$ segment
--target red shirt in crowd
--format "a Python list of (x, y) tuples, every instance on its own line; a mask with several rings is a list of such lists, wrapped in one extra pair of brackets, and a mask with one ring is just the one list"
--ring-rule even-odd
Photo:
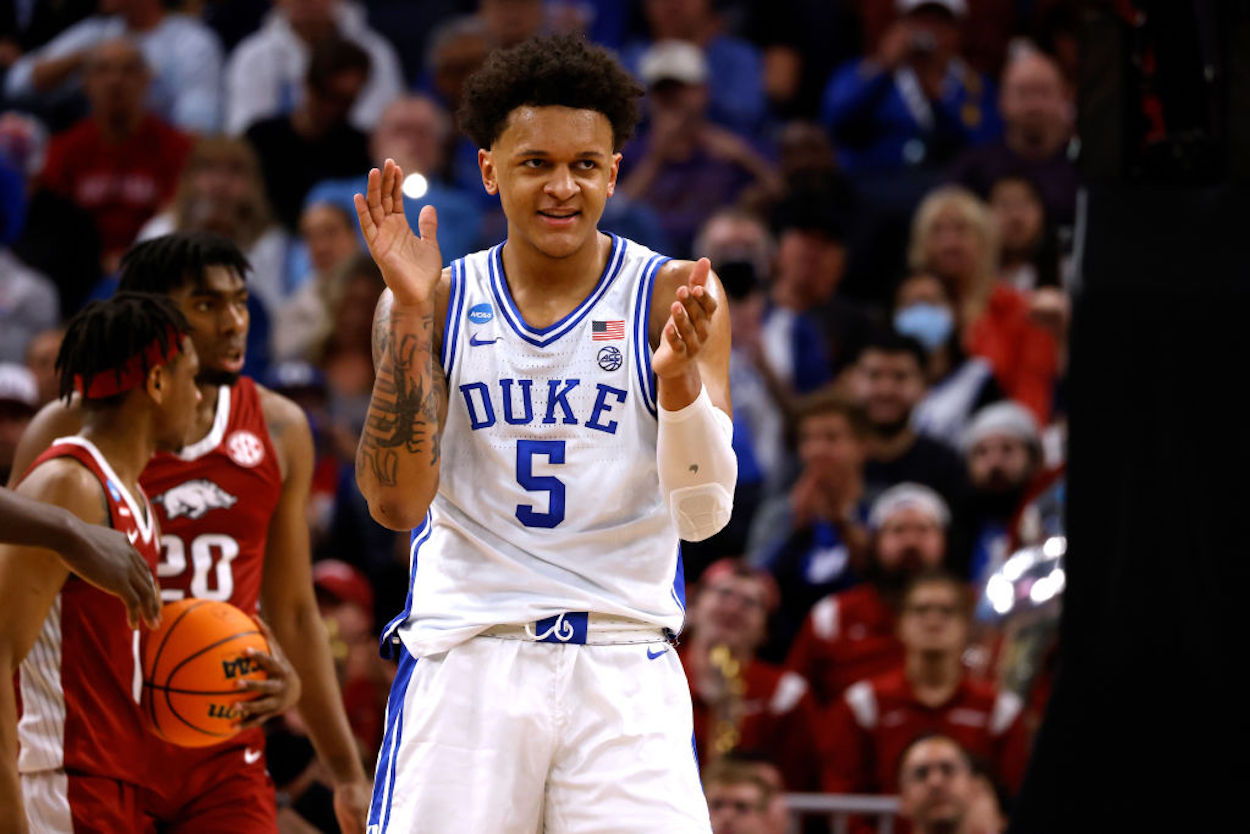
[(1013, 791), (1019, 788), (1028, 759), (1028, 735), (1022, 719), (1022, 701), (1013, 693), (999, 693), (994, 686), (965, 676), (949, 701), (935, 708), (919, 703), (901, 669), (850, 686), (828, 714), (823, 790), (840, 793), (893, 793), (898, 791), (897, 773), (901, 755), (908, 744), (920, 734), (935, 732), (950, 736), (972, 755), (986, 760), (996, 778)]
[(89, 118), (56, 135), (50, 142), (42, 178), (46, 187), (70, 199), (94, 217), (105, 257), (121, 253), (133, 243), (141, 227), (173, 196), (179, 175), (192, 144), (191, 138), (152, 115), (145, 117), (134, 135), (118, 144), (106, 143), (97, 122)]
[[(795, 673), (754, 659), (743, 672), (745, 688), (740, 706), (739, 741), (734, 750), (762, 757), (776, 765), (781, 772), (787, 790), (798, 791), (816, 790), (819, 786), (820, 758), (818, 739), (819, 713), (806, 681)], [(695, 739), (700, 761), (709, 761), (716, 718), (711, 707), (691, 685)], [(680, 655), (689, 681), (693, 680), (686, 652)]]
[(969, 353), (987, 359), (991, 364), (997, 381), (1007, 395), (1030, 409), (1041, 425), (1047, 425), (1052, 410), (1053, 390), (1058, 373), (1057, 347), (1052, 334), (1032, 321), (1027, 296), (1000, 281), (995, 286), (982, 313), (971, 325), (968, 331), (966, 347)]
[(872, 584), (863, 584), (848, 590), (825, 597), (814, 606), (805, 621), (787, 659), (787, 667), (809, 680), (816, 703), (826, 706), (836, 701), (850, 684), (887, 672), (902, 665), (903, 647), (896, 635), (896, 614)]

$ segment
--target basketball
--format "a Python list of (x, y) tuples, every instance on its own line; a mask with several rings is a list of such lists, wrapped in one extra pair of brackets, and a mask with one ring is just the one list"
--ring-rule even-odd
[(143, 686), (141, 708), (149, 729), (164, 740), (187, 748), (217, 744), (236, 734), (237, 702), (256, 697), (256, 693), (238, 689), (239, 680), (266, 678), (263, 666), (245, 653), (249, 648), (268, 653), (270, 647), (255, 621), (229, 603), (199, 599), (186, 599), (164, 605), (160, 627), (145, 634), (142, 647)]

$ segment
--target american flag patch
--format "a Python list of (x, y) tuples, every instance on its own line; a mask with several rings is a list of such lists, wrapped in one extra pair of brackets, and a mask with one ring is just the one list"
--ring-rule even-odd
[(624, 338), (624, 320), (596, 321), (592, 321), (592, 340), (596, 341), (617, 340)]

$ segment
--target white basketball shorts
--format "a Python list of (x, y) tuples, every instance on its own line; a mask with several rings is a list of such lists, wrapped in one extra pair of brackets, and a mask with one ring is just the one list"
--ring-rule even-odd
[(711, 834), (693, 746), (692, 711), (687, 683), (675, 650), (657, 634), (654, 642), (601, 645), (580, 645), (481, 635), (443, 653), (417, 660), (400, 648), (399, 666), (388, 704), (385, 735), (376, 773), (367, 834)]

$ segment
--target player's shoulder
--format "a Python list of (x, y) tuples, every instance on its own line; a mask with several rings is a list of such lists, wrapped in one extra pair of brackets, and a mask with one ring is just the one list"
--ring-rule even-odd
[(61, 456), (48, 459), (37, 465), (22, 481), (16, 490), (27, 497), (46, 503), (60, 506), (89, 521), (104, 517), (104, 506), (102, 502), (103, 488), (97, 476), (80, 461), (72, 456)]
[(308, 419), (302, 408), (291, 399), (268, 388), (257, 382), (255, 386), (258, 400), (264, 419), (272, 437), (279, 436), (292, 426), (308, 428)]

